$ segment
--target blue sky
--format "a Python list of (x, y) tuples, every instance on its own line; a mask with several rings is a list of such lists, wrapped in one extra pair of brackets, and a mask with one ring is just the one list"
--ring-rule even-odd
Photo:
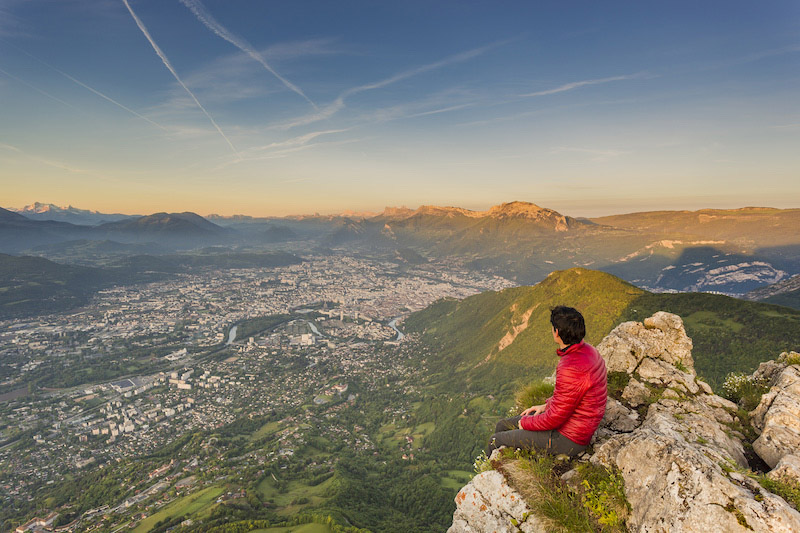
[(527, 200), (577, 217), (645, 210), (762, 205), (800, 208), (800, 2), (358, 2), (146, 0), (0, 0), (0, 206), (15, 207), (38, 201), (109, 211), (146, 213), (160, 211), (264, 215), (381, 210), (384, 206), (433, 204), (482, 209), (504, 201)]

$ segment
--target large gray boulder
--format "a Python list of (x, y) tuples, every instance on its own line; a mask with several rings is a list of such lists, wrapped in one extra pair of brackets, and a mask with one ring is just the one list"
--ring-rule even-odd
[(608, 372), (624, 372), (633, 374), (646, 359), (648, 365), (660, 361), (668, 362), (674, 371), (676, 365), (681, 365), (694, 375), (694, 362), (691, 354), (692, 341), (686, 334), (682, 321), (677, 315), (664, 312), (658, 312), (641, 322), (626, 322), (619, 325), (596, 347), (604, 357)]
[(800, 367), (796, 365), (788, 365), (779, 372), (770, 391), (762, 397), (760, 404), (752, 413), (753, 425), (761, 434), (753, 444), (753, 449), (769, 466), (774, 468), (785, 455), (796, 453), (800, 448)]

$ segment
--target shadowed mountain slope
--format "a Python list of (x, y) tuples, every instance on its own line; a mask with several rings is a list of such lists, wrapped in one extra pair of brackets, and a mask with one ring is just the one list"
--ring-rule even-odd
[(106, 223), (98, 226), (99, 230), (113, 232), (147, 234), (171, 234), (201, 236), (222, 235), (228, 233), (223, 228), (194, 213), (189, 212), (179, 213), (166, 213), (162, 212), (127, 220)]
[(747, 293), (744, 297), (749, 300), (759, 301), (800, 309), (800, 275), (796, 275), (791, 278), (782, 281)]
[(83, 304), (96, 289), (108, 282), (109, 276), (100, 269), (58, 264), (42, 258), (26, 256), (16, 257), (0, 253), (0, 318), (10, 318), (44, 312), (55, 312)]

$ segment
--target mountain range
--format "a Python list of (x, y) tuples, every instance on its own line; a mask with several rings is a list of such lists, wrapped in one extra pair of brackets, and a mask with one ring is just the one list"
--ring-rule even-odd
[[(341, 248), (394, 257), (398, 250), (409, 250), (424, 258), (457, 258), (469, 267), (501, 275), (524, 285), (541, 281), (553, 270), (583, 267), (607, 271), (645, 289), (659, 291), (703, 291), (740, 295), (800, 273), (800, 209), (746, 208), (730, 210), (660, 211), (627, 214), (588, 219), (571, 217), (531, 203), (518, 201), (501, 204), (480, 212), (457, 207), (423, 206), (417, 209), (387, 208), (379, 215), (362, 214), (267, 218), (212, 216), (213, 222), (193, 213), (159, 213), (88, 226), (52, 220), (35, 220), (7, 210), (0, 211), (0, 252), (11, 253), (29, 252), (36, 247), (81, 240), (160, 245), (169, 250), (189, 249), (216, 244), (234, 247), (271, 246), (288, 243), (303, 248)], [(56, 210), (40, 208), (38, 216)], [(47, 255), (47, 250), (38, 249), (36, 253)]]
[(118, 213), (112, 214), (108, 214), (95, 211), (76, 208), (72, 206), (68, 206), (64, 207), (49, 203), (34, 202), (34, 203), (19, 209), (14, 209), (15, 212), (32, 220), (50, 220), (64, 222), (81, 225), (97, 225), (102, 223), (116, 221), (134, 217), (137, 215), (127, 215)]

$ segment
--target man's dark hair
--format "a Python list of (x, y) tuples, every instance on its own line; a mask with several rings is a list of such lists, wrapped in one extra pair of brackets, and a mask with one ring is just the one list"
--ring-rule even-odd
[(552, 326), (556, 330), (563, 343), (569, 345), (581, 342), (585, 335), (585, 324), (584, 319), (580, 312), (573, 308), (564, 306), (557, 306), (551, 309), (551, 314), (550, 321)]

